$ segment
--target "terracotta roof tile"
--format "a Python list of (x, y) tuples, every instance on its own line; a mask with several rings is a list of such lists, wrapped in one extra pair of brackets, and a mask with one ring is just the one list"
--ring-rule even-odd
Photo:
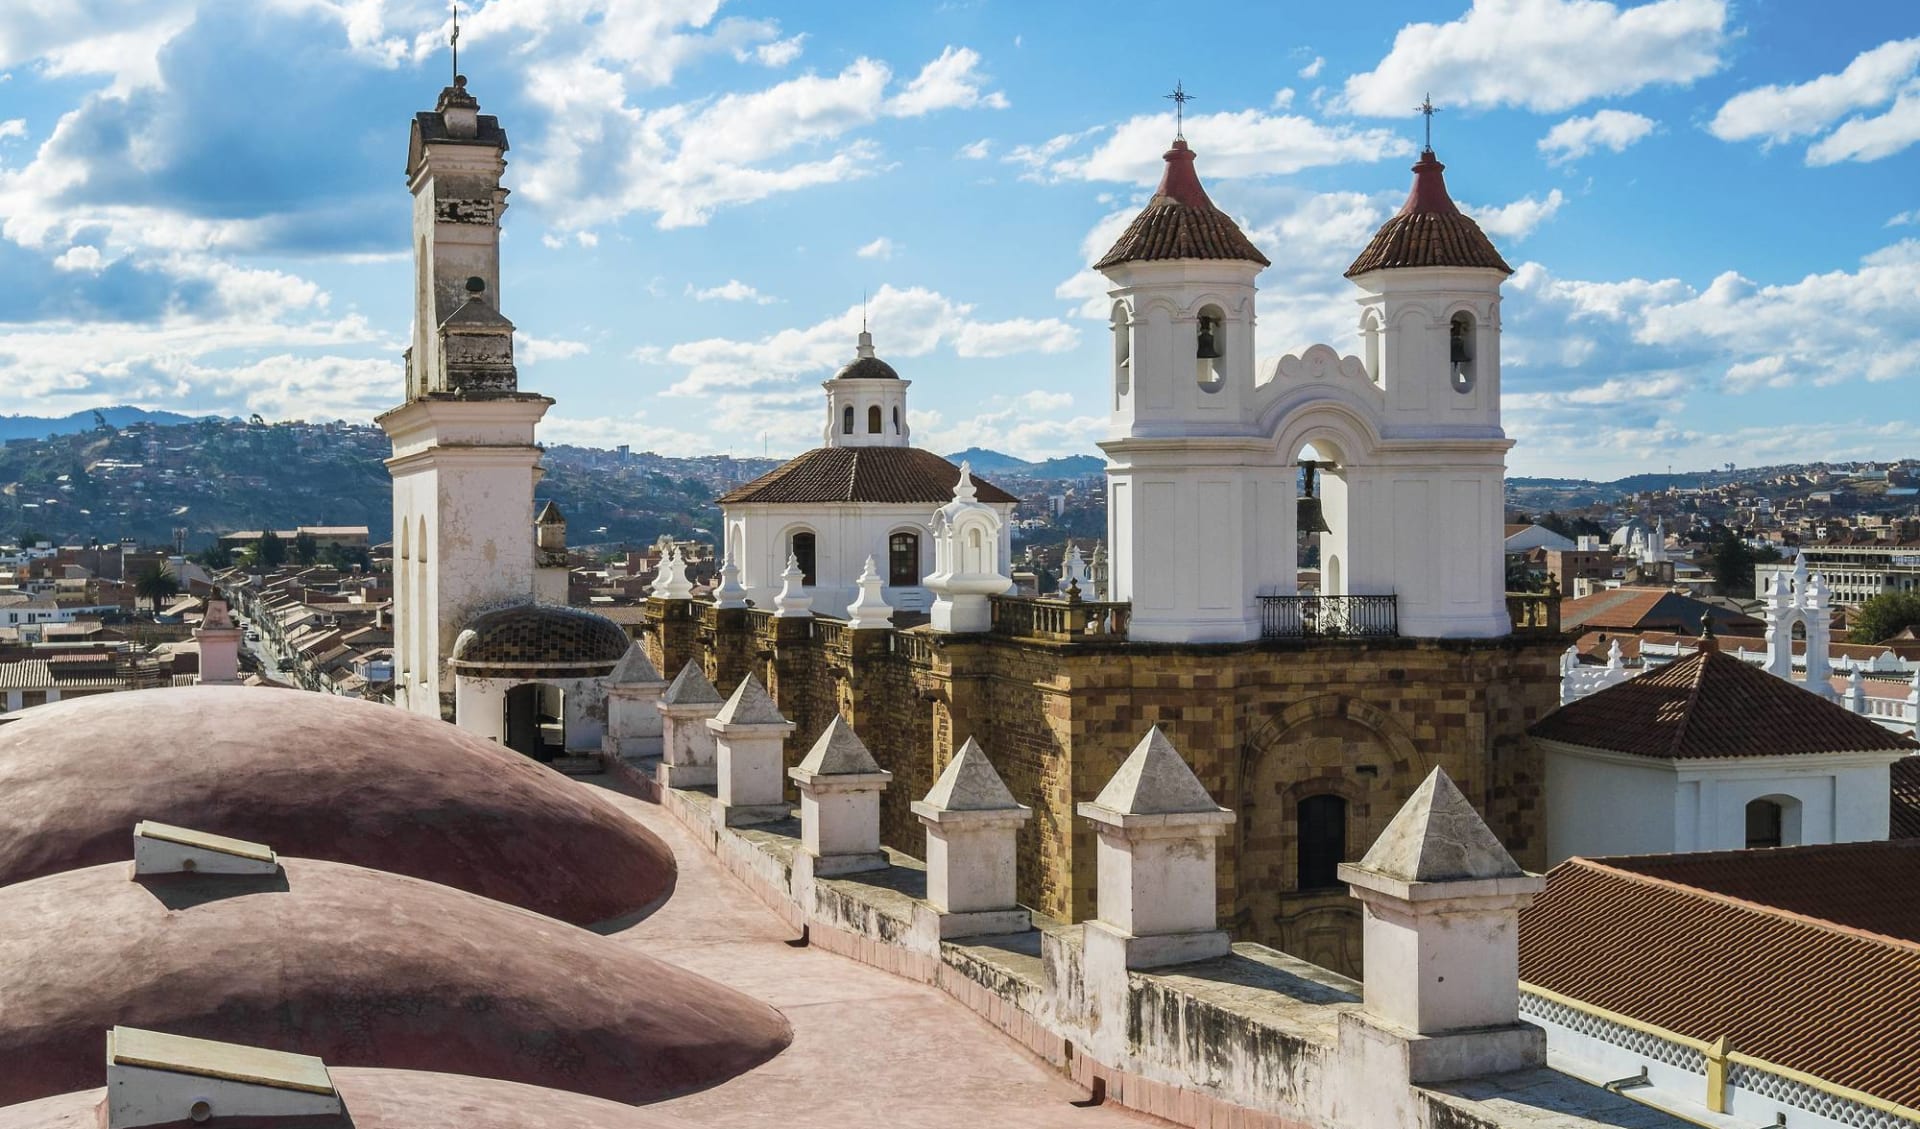
[(1561, 621), (1566, 629), (1631, 631), (1678, 630), (1691, 636), (1699, 633), (1703, 617), (1710, 618), (1718, 634), (1758, 634), (1764, 630), (1764, 622), (1664, 588), (1623, 587), (1595, 592), (1587, 596), (1561, 601)]
[(1404, 207), (1381, 227), (1366, 248), (1345, 273), (1349, 278), (1378, 269), (1426, 267), (1468, 267), (1494, 269), (1510, 275), (1513, 271), (1477, 224), (1460, 212), (1448, 194), (1442, 174), (1444, 167), (1429, 148), (1414, 167), (1414, 184)]
[[(1903, 1105), (1920, 1107), (1920, 945), (1628, 871), (1636, 860), (1593, 861), (1575, 858), (1551, 871), (1545, 891), (1520, 916), (1520, 976), (1523, 981), (1694, 1039), (1725, 1038), (1738, 1051)], [(1838, 877), (1854, 864), (1851, 859), (1809, 856), (1807, 882), (1818, 872)]]
[(1896, 839), (1920, 839), (1920, 757), (1908, 756), (1894, 762), (1890, 767), (1890, 836)]
[(1602, 860), (1615, 868), (1906, 941), (1920, 943), (1920, 842), (1896, 840), (1745, 850), (1619, 857)]
[[(935, 453), (912, 447), (866, 447), (862, 448), (819, 448), (801, 455), (766, 474), (723, 495), (717, 500), (719, 504), (770, 503), (784, 504), (853, 502), (943, 505), (952, 500), (960, 469)], [(975, 475), (979, 501), (987, 503), (1013, 503), (1019, 499)]]
[(1156, 193), (1109, 251), (1093, 266), (1100, 271), (1126, 262), (1188, 259), (1249, 261), (1265, 266), (1271, 262), (1254, 246), (1234, 221), (1210, 201), (1193, 167), (1194, 153), (1181, 138), (1164, 155), (1167, 167)]
[(1533, 736), (1587, 747), (1664, 759), (1696, 759), (1875, 750), (1899, 751), (1920, 748), (1915, 743), (1806, 690), (1713, 648), (1604, 689), (1554, 711), (1528, 730)]

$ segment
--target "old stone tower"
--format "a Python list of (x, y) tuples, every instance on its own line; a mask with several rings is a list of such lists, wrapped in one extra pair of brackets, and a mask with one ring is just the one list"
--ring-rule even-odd
[(518, 388), (513, 358), (513, 324), (499, 312), (499, 235), (507, 192), (501, 185), (508, 140), (495, 117), (482, 114), (463, 77), (457, 75), (431, 112), (418, 113), (412, 123), (406, 172), (413, 199), (415, 298), (413, 342), (406, 355), (406, 401), (377, 419), (393, 443), (394, 557), (396, 703), (417, 713), (452, 715), (453, 680), (448, 663), (458, 631), (483, 609), (533, 600), (535, 559), (532, 514), (540, 453), (534, 429), (553, 400)]

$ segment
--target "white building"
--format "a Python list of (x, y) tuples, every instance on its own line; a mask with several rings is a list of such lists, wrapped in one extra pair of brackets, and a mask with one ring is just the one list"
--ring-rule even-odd
[(1720, 651), (1710, 637), (1693, 656), (1607, 687), (1555, 711), (1528, 730), (1544, 754), (1548, 857), (1553, 865), (1571, 857), (1721, 850), (1886, 839), (1889, 831), (1889, 765), (1920, 746), (1833, 702)]
[[(1510, 269), (1481, 230), (1452, 204), (1432, 150), (1423, 152), (1408, 199), (1345, 274), (1357, 285), (1364, 356), (1343, 356), (1324, 344), (1258, 367), (1254, 362), (1255, 278), (1270, 262), (1205, 194), (1185, 140), (1174, 140), (1159, 190), (1097, 267), (1111, 282), (1112, 375), (1108, 459), (1112, 599), (1131, 601), (1130, 638), (1142, 641), (1239, 642), (1267, 635), (1311, 634), (1331, 619), (1346, 633), (1447, 637), (1502, 637), (1513, 629), (1504, 602), (1504, 455), (1511, 445), (1500, 424), (1499, 290)], [(1299, 460), (1312, 449), (1328, 533), (1321, 534), (1322, 578), (1318, 597), (1297, 594), (1296, 542)]]
[[(884, 599), (892, 609), (913, 612), (929, 611), (934, 598), (924, 582), (935, 566), (928, 523), (935, 511), (953, 501), (961, 470), (937, 454), (911, 446), (906, 394), (909, 383), (875, 353), (870, 332), (861, 330), (856, 357), (822, 385), (827, 394), (827, 422), (821, 446), (718, 498), (724, 514), (724, 558), (739, 570), (740, 581), (755, 607), (772, 607), (790, 557), (798, 563), (802, 585), (815, 612), (842, 618), (858, 593), (858, 578), (871, 556), (885, 581)], [(1001, 520), (995, 555), (1001, 575), (1011, 573), (1011, 513), (1018, 499), (976, 476), (977, 500), (995, 509)]]

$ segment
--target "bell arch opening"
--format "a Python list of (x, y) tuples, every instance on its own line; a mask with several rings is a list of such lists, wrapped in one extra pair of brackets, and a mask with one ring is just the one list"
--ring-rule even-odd
[(1195, 345), (1196, 383), (1203, 392), (1217, 393), (1226, 386), (1226, 337), (1224, 312), (1218, 305), (1207, 304), (1198, 311), (1195, 321)]

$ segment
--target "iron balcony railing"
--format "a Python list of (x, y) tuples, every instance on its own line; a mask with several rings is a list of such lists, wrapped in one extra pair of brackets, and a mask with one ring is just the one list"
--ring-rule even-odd
[(1260, 597), (1262, 638), (1275, 639), (1302, 638), (1369, 638), (1397, 636), (1397, 604), (1395, 595), (1328, 596), (1312, 595), (1272, 595)]

